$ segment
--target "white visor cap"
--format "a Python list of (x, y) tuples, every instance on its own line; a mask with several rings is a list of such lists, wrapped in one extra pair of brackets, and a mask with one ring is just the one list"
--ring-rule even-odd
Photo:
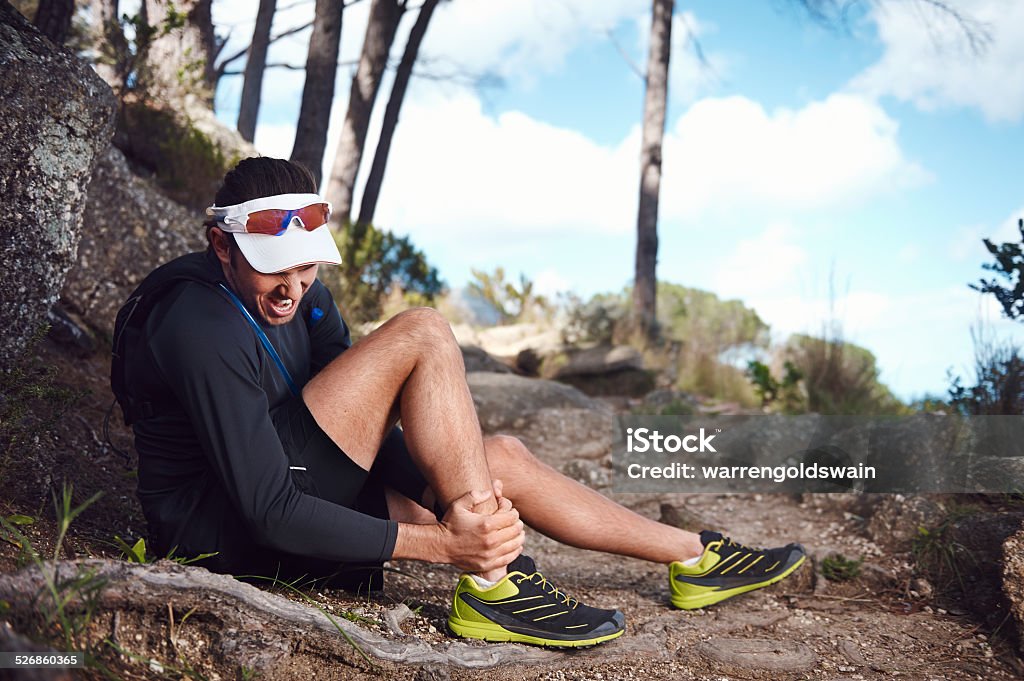
[(283, 233), (276, 235), (251, 234), (244, 231), (248, 214), (267, 209), (294, 210), (317, 203), (328, 203), (317, 194), (285, 194), (255, 199), (238, 205), (222, 207), (212, 206), (207, 209), (207, 214), (215, 218), (222, 229), (232, 233), (242, 253), (251, 266), (259, 272), (267, 274), (280, 272), (301, 266), (317, 263), (339, 265), (343, 261), (328, 225), (318, 226), (310, 231), (305, 228), (299, 219), (294, 218)]

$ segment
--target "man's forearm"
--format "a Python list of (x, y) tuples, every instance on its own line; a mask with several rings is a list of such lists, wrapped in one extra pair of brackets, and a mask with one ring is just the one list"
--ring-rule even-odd
[(441, 524), (429, 524), (425, 525), (406, 523), (399, 523), (396, 542), (392, 558), (397, 559), (409, 559), (440, 563), (446, 563), (450, 561), (450, 552), (445, 550), (446, 546), (445, 539), (448, 534)]

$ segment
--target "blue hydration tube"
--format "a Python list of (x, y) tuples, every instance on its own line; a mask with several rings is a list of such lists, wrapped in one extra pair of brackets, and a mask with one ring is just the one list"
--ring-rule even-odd
[(219, 287), (225, 291), (231, 300), (240, 311), (252, 327), (261, 343), (268, 354), (275, 363), (283, 376), (290, 390), (295, 397), (299, 397), (301, 393), (286, 368), (281, 358), (267, 336), (260, 326), (245, 307), (241, 300), (223, 283), (218, 283)]

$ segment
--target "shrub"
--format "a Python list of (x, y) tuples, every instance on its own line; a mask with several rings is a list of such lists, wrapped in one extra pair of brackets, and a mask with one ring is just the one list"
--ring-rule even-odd
[(1018, 346), (1010, 342), (998, 343), (984, 339), (980, 334), (972, 333), (975, 350), (975, 374), (974, 385), (965, 386), (959, 376), (950, 376), (951, 384), (949, 391), (950, 405), (955, 411), (964, 415), (1024, 415), (1024, 359)]
[[(982, 265), (983, 269), (996, 273), (997, 279), (987, 280), (983, 279), (976, 285), (970, 285), (973, 289), (994, 295), (1003, 308), (1005, 315), (1012, 320), (1024, 316), (1024, 219), (1020, 219), (1017, 224), (1022, 237), (1022, 242), (1008, 242), (997, 246), (988, 239), (983, 239), (983, 243), (996, 262)], [(1012, 286), (1006, 287), (999, 284), (998, 279), (1006, 280)]]
[(795, 333), (788, 341), (784, 350), (784, 356), (802, 376), (807, 396), (807, 408), (813, 412), (825, 414), (899, 414), (906, 409), (880, 381), (875, 357), (869, 350), (843, 340), (837, 330), (824, 335), (832, 337), (820, 338)]
[(536, 321), (550, 318), (552, 309), (547, 300), (533, 291), (534, 283), (521, 273), (518, 286), (507, 279), (503, 267), (497, 267), (493, 273), (488, 273), (481, 270), (471, 269), (473, 280), (468, 284), (470, 293), (486, 303), (498, 314), (499, 324)]
[(342, 265), (337, 268), (323, 268), (321, 278), (331, 291), (349, 324), (376, 320), (381, 317), (386, 299), (398, 292), (408, 304), (429, 305), (444, 291), (444, 284), (439, 278), (436, 268), (429, 265), (424, 254), (416, 248), (407, 237), (399, 237), (388, 231), (378, 229), (370, 225), (359, 228), (349, 224), (333, 233), (342, 257)]

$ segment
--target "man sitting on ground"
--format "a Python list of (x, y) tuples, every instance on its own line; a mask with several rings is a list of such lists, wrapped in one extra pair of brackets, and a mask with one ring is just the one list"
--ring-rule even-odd
[(118, 315), (112, 382), (134, 432), (139, 459), (139, 494), (155, 551), (190, 556), (215, 553), (200, 564), (230, 574), (324, 575), (344, 564), (410, 559), (454, 565), (465, 572), (456, 588), (448, 626), (460, 636), (568, 647), (590, 645), (615, 638), (625, 630), (622, 612), (592, 608), (559, 591), (523, 553), (524, 522), (551, 538), (575, 546), (668, 564), (672, 605), (696, 609), (785, 578), (805, 560), (803, 548), (795, 544), (769, 550), (748, 549), (713, 532), (692, 533), (644, 518), (561, 474), (534, 457), (517, 438), (502, 436), (482, 438), (459, 347), (445, 318), (427, 307), (400, 313), (354, 345), (328, 290), (317, 279), (318, 264), (340, 264), (339, 252), (326, 225), (331, 207), (317, 195), (312, 174), (296, 164), (272, 158), (249, 158), (227, 174), (209, 212), (207, 252), (186, 255), (153, 271)]

